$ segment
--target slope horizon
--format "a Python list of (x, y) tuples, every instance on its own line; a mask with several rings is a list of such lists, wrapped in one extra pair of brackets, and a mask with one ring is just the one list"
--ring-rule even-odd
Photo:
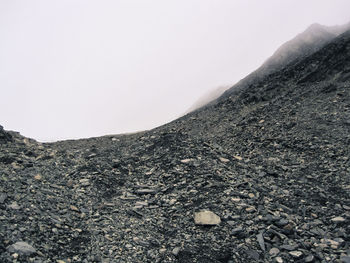
[[(152, 0), (146, 5), (141, 1), (137, 4), (103, 0), (104, 5), (98, 5), (92, 1), (61, 1), (55, 4), (40, 0), (34, 0), (33, 4), (16, 5), (11, 3), (0, 6), (4, 14), (0, 23), (0, 32), (4, 40), (0, 44), (0, 84), (2, 91), (3, 102), (0, 106), (0, 123), (8, 130), (20, 131), (23, 135), (42, 142), (93, 137), (109, 134), (131, 133), (155, 128), (174, 120), (221, 93), (215, 91), (216, 87), (230, 87), (256, 70), (283, 44), (316, 22), (334, 29), (333, 25), (342, 25), (350, 20), (347, 12), (350, 2), (339, 0), (328, 2), (310, 1), (304, 4), (289, 0), (282, 3), (272, 0), (252, 5), (240, 0), (234, 2), (225, 0), (218, 4), (208, 0), (178, 1), (170, 5), (157, 0)], [(267, 12), (260, 12), (262, 7)]]
[[(211, 90), (206, 93), (199, 98), (197, 100), (185, 113), (168, 122), (152, 128), (150, 129), (155, 129), (174, 121), (192, 112), (211, 105), (216, 103), (221, 97), (226, 98), (225, 92), (230, 92), (230, 94), (238, 89), (237, 85), (253, 74), (255, 74), (260, 70), (266, 70), (265, 68), (269, 67), (269, 62), (276, 59), (276, 57), (283, 57), (285, 53), (289, 53), (291, 48), (289, 47), (291, 42), (294, 48), (296, 42), (297, 44), (305, 40), (305, 38), (310, 38), (310, 34), (314, 34), (316, 32), (323, 31), (332, 32), (333, 35), (328, 37), (327, 41), (322, 42), (320, 46), (314, 50), (314, 51), (323, 46), (330, 40), (350, 29), (350, 22), (340, 25), (322, 25), (318, 23), (314, 23), (309, 26), (302, 32), (298, 34), (293, 38), (289, 40), (284, 43), (270, 56), (257, 68), (233, 85), (223, 85), (217, 88)], [(121, 133), (100, 134), (95, 136), (79, 138), (70, 138), (54, 140), (36, 140), (39, 142), (55, 142), (67, 140), (75, 140), (93, 138), (106, 136), (121, 135), (130, 135), (140, 133), (148, 130), (138, 130), (136, 131), (128, 131)], [(277, 64), (276, 70), (281, 70), (285, 66), (293, 61), (295, 59), (290, 59), (287, 63), (283, 63)], [(318, 43), (313, 40), (308, 40), (310, 45), (314, 45), (318, 46)], [(275, 71), (275, 70), (268, 70), (268, 73), (263, 73), (267, 75)], [(309, 53), (312, 54), (313, 52)]]
[[(346, 31), (350, 30), (350, 21), (341, 25), (322, 25), (318, 23), (313, 23), (306, 28), (303, 32), (299, 33), (293, 38), (284, 43), (256, 69), (242, 78), (233, 85), (221, 85), (220, 87), (210, 90), (199, 98), (197, 100), (185, 113), (165, 123), (150, 129), (155, 129), (174, 121), (194, 111), (199, 110), (204, 107), (217, 103), (217, 100), (228, 97), (225, 93), (232, 94), (241, 87), (237, 87), (241, 82), (253, 75), (254, 75), (254, 79), (248, 81), (256, 81), (255, 76), (259, 70), (268, 71), (263, 73), (264, 76), (280, 70), (296, 59), (297, 58), (289, 59), (287, 63), (283, 62), (281, 63), (272, 62), (272, 64), (278, 64), (271, 69), (266, 70), (271, 62), (289, 53), (291, 49), (290, 45), (294, 47), (307, 39), (310, 45), (316, 45), (316, 49), (307, 54), (311, 54), (318, 49), (323, 46), (331, 40), (340, 35)], [(118, 133), (102, 134), (94, 136), (78, 138), (73, 138), (41, 140), (36, 140), (39, 142), (55, 142), (69, 140), (75, 140), (117, 135), (128, 135), (135, 134), (149, 130), (124, 131), (123, 133)], [(315, 39), (311, 40), (309, 36), (323, 31), (331, 34), (318, 46), (319, 42), (315, 42)], [(22, 133), (19, 131), (13, 131), (16, 132)], [(28, 138), (35, 139), (35, 138), (28, 137)]]

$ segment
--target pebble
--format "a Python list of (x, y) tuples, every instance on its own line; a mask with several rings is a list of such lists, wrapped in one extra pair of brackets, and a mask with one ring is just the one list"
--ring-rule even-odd
[(220, 157), (219, 160), (224, 163), (228, 163), (229, 161), (229, 159), (222, 157)]
[(315, 261), (314, 260), (314, 256), (313, 255), (309, 255), (305, 258), (305, 262), (308, 263)]
[(19, 210), (20, 208), (20, 207), (17, 203), (16, 201), (15, 201), (11, 203), (8, 207), (15, 210)]
[(274, 247), (270, 249), (269, 254), (273, 257), (277, 256), (279, 254), (280, 250), (277, 248)]
[(221, 220), (219, 216), (218, 216), (214, 213), (210, 211), (201, 211), (203, 212), (199, 212), (195, 213), (194, 218), (195, 224), (198, 225), (217, 225), (221, 223)]
[(241, 156), (235, 155), (233, 157), (238, 160), (241, 161), (243, 158)]
[(232, 231), (232, 234), (235, 235), (242, 232), (243, 230), (243, 228), (241, 227), (236, 227), (238, 228), (234, 228)]
[(261, 233), (256, 236), (257, 238), (257, 240), (259, 244), (261, 249), (264, 251), (266, 250), (265, 246), (264, 237), (263, 239), (263, 234)]
[(250, 193), (248, 194), (249, 198), (254, 198), (256, 196), (252, 193)]
[(80, 179), (79, 181), (82, 186), (86, 186), (90, 185), (90, 183), (89, 179)]
[(36, 252), (35, 248), (34, 248), (26, 242), (20, 241), (9, 246), (7, 249), (10, 253), (16, 253), (20, 255), (26, 256), (31, 255), (35, 253), (37, 253)]
[(192, 159), (184, 159), (179, 162), (186, 164), (191, 162), (192, 161), (194, 160)]
[(340, 223), (345, 222), (345, 218), (344, 218), (340, 216), (339, 217), (335, 217), (330, 220), (335, 223)]
[(4, 203), (5, 199), (6, 201), (7, 195), (5, 193), (0, 193), (0, 204)]
[(246, 252), (249, 257), (256, 261), (258, 261), (260, 257), (259, 253), (257, 251), (253, 250), (247, 250)]
[(231, 226), (235, 225), (237, 223), (234, 221), (231, 220), (227, 221), (227, 225), (228, 224)]
[(79, 210), (76, 206), (72, 205), (71, 204), (70, 209), (73, 211), (79, 211)]
[(245, 212), (252, 213), (256, 211), (255, 207), (251, 206), (252, 207), (247, 207), (245, 210), (247, 211)]
[(146, 201), (138, 201), (134, 204), (137, 206), (142, 206), (140, 207), (144, 206), (148, 206), (148, 202)]
[(300, 251), (290, 251), (289, 254), (295, 258), (299, 258), (304, 254)]
[(169, 201), (169, 205), (174, 205), (175, 204), (177, 200), (176, 199), (172, 199)]
[(283, 259), (280, 257), (276, 257), (275, 260), (277, 263), (283, 263)]
[(278, 226), (282, 227), (288, 224), (290, 222), (286, 219), (282, 219), (276, 222), (277, 227)]
[(134, 192), (137, 194), (142, 194), (140, 195), (147, 194), (154, 194), (158, 191), (155, 189), (151, 189), (147, 188), (145, 189), (139, 189)]
[(172, 254), (176, 256), (178, 255), (181, 249), (180, 247), (176, 247), (172, 250)]
[(297, 248), (297, 245), (287, 245), (289, 244), (280, 246), (280, 248), (290, 251), (291, 251)]

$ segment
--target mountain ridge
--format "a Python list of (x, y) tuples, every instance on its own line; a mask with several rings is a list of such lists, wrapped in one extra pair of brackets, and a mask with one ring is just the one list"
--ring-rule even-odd
[(257, 81), (261, 78), (276, 71), (276, 70), (286, 66), (296, 60), (301, 59), (317, 51), (336, 37), (350, 29), (350, 22), (343, 25), (330, 26), (326, 26), (315, 23), (309, 26), (307, 29), (290, 40), (281, 45), (261, 66), (228, 89), (219, 97), (213, 101), (208, 103), (209, 105), (223, 99), (241, 89), (243, 89), (252, 83)]

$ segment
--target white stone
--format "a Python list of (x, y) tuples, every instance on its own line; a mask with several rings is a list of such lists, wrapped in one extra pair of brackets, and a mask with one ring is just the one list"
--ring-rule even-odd
[(302, 256), (304, 254), (300, 251), (290, 251), (289, 254), (295, 258), (298, 258)]
[(283, 259), (280, 257), (276, 257), (275, 259), (277, 263), (283, 263)]
[(194, 218), (195, 224), (200, 225), (217, 225), (221, 223), (221, 220), (219, 216), (218, 216), (214, 213), (210, 211), (201, 211), (203, 212), (199, 212), (195, 213)]
[(221, 162), (225, 163), (229, 162), (229, 159), (222, 157), (219, 158)]
[(340, 217), (335, 217), (330, 220), (335, 223), (340, 223), (345, 221), (345, 218), (338, 216)]

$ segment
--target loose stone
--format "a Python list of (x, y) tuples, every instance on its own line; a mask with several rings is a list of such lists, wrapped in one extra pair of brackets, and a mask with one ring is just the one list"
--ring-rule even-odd
[(201, 211), (203, 212), (199, 212), (195, 213), (194, 218), (195, 224), (200, 225), (216, 225), (220, 224), (221, 220), (219, 216), (218, 216), (214, 213), (210, 211)]
[(19, 241), (8, 247), (7, 250), (11, 253), (16, 253), (20, 255), (26, 256), (31, 255), (37, 252), (36, 251), (32, 246), (25, 242), (21, 241)]

